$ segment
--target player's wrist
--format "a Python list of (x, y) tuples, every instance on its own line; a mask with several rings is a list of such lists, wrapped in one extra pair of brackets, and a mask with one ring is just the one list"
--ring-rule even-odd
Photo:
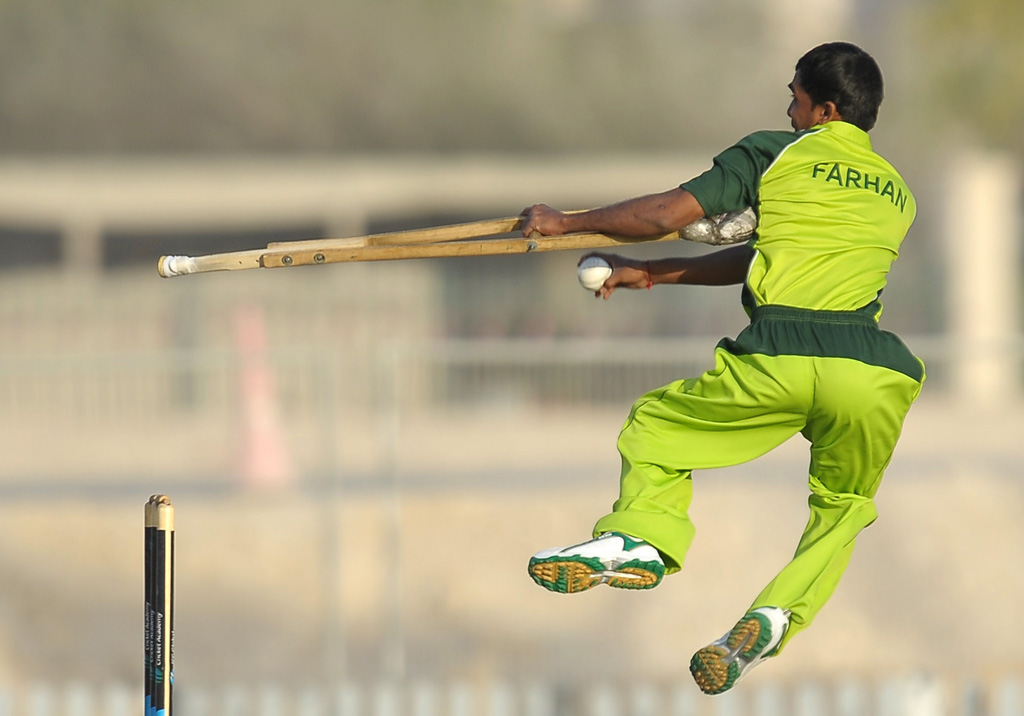
[(588, 212), (563, 212), (558, 216), (557, 223), (560, 234), (564, 234), (575, 233), (587, 230), (585, 223), (585, 214)]

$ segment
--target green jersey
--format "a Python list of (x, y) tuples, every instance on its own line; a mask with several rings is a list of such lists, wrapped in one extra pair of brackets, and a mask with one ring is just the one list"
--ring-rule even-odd
[(716, 157), (712, 169), (680, 186), (694, 195), (708, 216), (753, 207), (758, 214), (757, 236), (753, 241), (754, 255), (746, 281), (743, 300), (748, 309), (768, 305), (831, 311), (866, 310), (877, 319), (882, 307), (875, 303), (886, 282), (886, 277), (916, 213), (916, 201), (895, 168), (873, 151), (868, 134), (850, 123), (835, 121), (801, 132), (767, 131), (753, 133)]

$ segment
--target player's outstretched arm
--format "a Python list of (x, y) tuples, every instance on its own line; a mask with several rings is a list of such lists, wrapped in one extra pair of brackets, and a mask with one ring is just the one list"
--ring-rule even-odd
[(581, 261), (589, 256), (601, 256), (614, 268), (612, 274), (594, 295), (608, 299), (617, 288), (646, 289), (658, 284), (675, 284), (720, 286), (744, 283), (753, 252), (747, 244), (731, 247), (700, 256), (657, 259), (646, 261), (614, 254), (592, 252), (581, 257)]
[(653, 283), (717, 286), (740, 284), (745, 281), (754, 250), (747, 244), (743, 244), (695, 257), (659, 259), (649, 262)]
[(665, 192), (635, 198), (604, 207), (581, 212), (565, 213), (543, 204), (534, 205), (521, 212), (524, 218), (522, 230), (524, 237), (536, 233), (546, 236), (583, 232), (594, 232), (634, 238), (642, 238), (665, 235), (678, 230), (704, 217), (704, 211), (693, 195), (679, 187)]

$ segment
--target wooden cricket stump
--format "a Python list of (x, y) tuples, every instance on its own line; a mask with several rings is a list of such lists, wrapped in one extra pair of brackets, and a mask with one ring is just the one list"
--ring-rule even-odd
[(153, 495), (145, 505), (145, 612), (144, 616), (145, 670), (145, 716), (172, 716), (173, 670), (174, 508), (167, 495)]
[(637, 239), (595, 233), (580, 233), (557, 236), (509, 236), (522, 227), (522, 217), (504, 218), (412, 230), (344, 238), (306, 240), (270, 243), (264, 248), (198, 256), (162, 256), (158, 263), (158, 274), (165, 278), (207, 272), (296, 267), (338, 263), (450, 257), (471, 257), (536, 253), (555, 251), (617, 247), (655, 241), (677, 240), (684, 236), (678, 231), (666, 235)]

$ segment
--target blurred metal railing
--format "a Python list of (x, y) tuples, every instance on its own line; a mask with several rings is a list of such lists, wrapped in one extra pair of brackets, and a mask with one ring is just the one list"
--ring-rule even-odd
[[(342, 683), (326, 686), (289, 687), (278, 685), (198, 687), (180, 683), (175, 694), (175, 716), (1020, 716), (1024, 715), (1024, 676), (1010, 675), (991, 681), (956, 681), (925, 675), (891, 679), (871, 684), (854, 680), (824, 681), (809, 679), (795, 685), (766, 682), (744, 687), (717, 697), (705, 697), (690, 683), (580, 684), (445, 682), (424, 679), (408, 682)], [(141, 692), (125, 685), (65, 684), (40, 683), (24, 690), (0, 689), (0, 716), (135, 716), (142, 711)]]
[[(601, 339), (455, 340), (392, 344), (370, 351), (347, 351), (326, 345), (271, 349), (253, 356), (229, 349), (208, 349), (90, 353), (0, 355), (0, 419), (81, 422), (159, 421), (187, 416), (229, 416), (235, 414), (246, 387), (245, 371), (254, 371), (268, 380), (274, 403), (288, 416), (319, 415), (326, 400), (340, 409), (370, 410), (386, 395), (393, 395), (405, 406), (454, 407), (494, 403), (582, 408), (630, 404), (637, 396), (677, 379), (696, 376), (713, 366), (713, 349), (719, 337), (697, 337), (682, 339)], [(908, 341), (928, 365), (928, 392), (936, 395), (948, 389), (957, 364), (985, 350), (960, 348), (941, 338), (915, 338)], [(1024, 374), (1024, 340), (1016, 339), (998, 348)]]
[[(589, 416), (624, 414), (639, 396), (675, 380), (697, 376), (714, 366), (715, 336), (680, 339), (576, 339), (396, 341), (354, 351), (322, 344), (272, 348), (251, 354), (227, 347), (97, 353), (0, 354), (0, 422), (9, 428), (0, 435), (0, 448), (18, 456), (0, 475), (25, 485), (38, 484), (41, 477), (66, 479), (92, 473), (130, 480), (153, 473), (187, 475), (249, 480), (264, 472), (320, 480), (343, 474), (351, 478), (387, 474), (400, 448), (396, 434), (421, 436), (450, 420), (467, 440), (492, 439), (473, 414), (528, 414), (557, 422), (572, 412)], [(964, 407), (973, 396), (957, 384), (966, 362), (992, 354), (977, 347), (961, 348), (939, 338), (907, 341), (928, 364), (927, 399)], [(1019, 386), (1001, 384), (996, 404), (985, 404), (979, 414), (1018, 409), (1023, 397)], [(1024, 340), (1000, 346), (1001, 356), (1024, 375)], [(174, 461), (155, 460), (176, 445)], [(471, 425), (481, 427), (481, 433), (465, 434)], [(451, 473), (455, 465), (433, 466)]]
[(37, 418), (77, 421), (157, 420), (187, 414), (225, 415), (234, 413), (244, 387), (246, 365), (270, 377), (275, 401), (288, 415), (318, 413), (325, 399), (344, 409), (370, 409), (393, 380), (403, 404), (453, 406), (494, 402), (553, 404), (584, 407), (595, 404), (625, 402), (670, 380), (698, 374), (710, 366), (715, 338), (678, 341), (631, 341), (627, 346), (609, 341), (453, 341), (388, 346), (375, 357), (354, 355), (323, 346), (270, 350), (254, 359), (232, 350), (210, 349), (108, 353), (0, 356), (0, 417), (21, 420)]

